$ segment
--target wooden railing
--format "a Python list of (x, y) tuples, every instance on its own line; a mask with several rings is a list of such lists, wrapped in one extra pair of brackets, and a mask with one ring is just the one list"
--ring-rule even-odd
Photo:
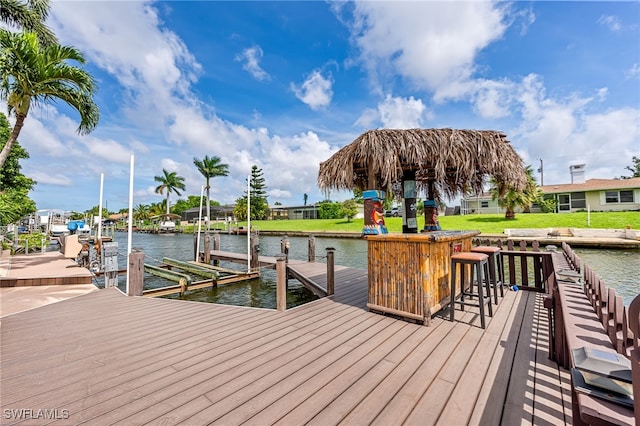
[[(505, 248), (501, 240), (497, 240), (494, 245), (501, 248), (501, 254), (504, 280), (506, 285), (510, 287), (516, 286), (520, 289), (541, 292), (550, 292), (550, 280), (552, 279), (554, 271), (550, 251), (541, 251), (539, 242), (533, 241), (529, 247), (526, 241), (522, 241), (518, 243), (508, 240)], [(481, 245), (491, 245), (491, 240), (473, 239), (474, 246)]]

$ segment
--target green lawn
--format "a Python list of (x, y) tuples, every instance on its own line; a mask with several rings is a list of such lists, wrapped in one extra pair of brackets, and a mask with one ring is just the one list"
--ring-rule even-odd
[[(628, 225), (635, 229), (640, 229), (640, 211), (629, 211), (625, 212), (591, 212), (590, 217), (590, 226), (587, 222), (587, 212), (552, 214), (526, 214), (518, 213), (515, 219), (509, 220), (504, 219), (504, 215), (492, 214), (457, 216), (440, 216), (439, 220), (443, 230), (479, 230), (485, 234), (502, 233), (509, 228), (578, 228), (623, 229)], [(291, 220), (251, 221), (252, 227), (261, 231), (308, 231), (361, 232), (363, 225), (363, 219), (355, 219), (348, 223), (345, 219), (338, 220)], [(385, 218), (386, 225), (390, 232), (402, 232), (402, 218)], [(419, 230), (424, 227), (424, 216), (418, 218)], [(246, 227), (246, 222), (238, 224)]]

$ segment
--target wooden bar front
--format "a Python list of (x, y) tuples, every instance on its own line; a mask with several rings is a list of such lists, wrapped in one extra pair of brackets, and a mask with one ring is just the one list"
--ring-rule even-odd
[(455, 251), (470, 251), (472, 247), (472, 238), (480, 234), (480, 231), (437, 231), (421, 234), (387, 234), (367, 236), (368, 246), (368, 266), (369, 282), (367, 307), (372, 311), (387, 313), (429, 323), (431, 315), (438, 311), (449, 303), (450, 289), (450, 270), (451, 254)]

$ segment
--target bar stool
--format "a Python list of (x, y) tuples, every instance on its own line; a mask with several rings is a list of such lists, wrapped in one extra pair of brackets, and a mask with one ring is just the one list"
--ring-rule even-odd
[[(465, 306), (472, 306), (479, 307), (481, 324), (482, 328), (485, 329), (484, 305), (488, 303), (488, 312), (489, 316), (493, 316), (492, 309), (491, 296), (489, 279), (484, 278), (489, 276), (488, 260), (489, 256), (482, 253), (464, 252), (451, 255), (451, 286), (450, 321), (454, 321), (455, 303), (460, 304), (463, 311)], [(460, 268), (460, 300), (456, 300), (456, 278), (458, 265)], [(467, 281), (465, 275), (465, 265), (471, 265), (471, 272), (467, 288)], [(478, 303), (465, 301), (465, 296), (470, 297), (478, 297)], [(474, 282), (473, 284), (474, 271), (477, 278), (477, 292), (474, 292)], [(483, 282), (485, 287), (483, 289)]]
[(487, 246), (472, 247), (471, 252), (476, 252), (485, 254), (489, 256), (488, 262), (489, 264), (489, 276), (494, 292), (494, 299), (496, 306), (498, 303), (498, 296), (497, 289), (500, 288), (500, 297), (504, 297), (503, 285), (504, 283), (504, 269), (502, 263), (501, 250), (499, 247)]

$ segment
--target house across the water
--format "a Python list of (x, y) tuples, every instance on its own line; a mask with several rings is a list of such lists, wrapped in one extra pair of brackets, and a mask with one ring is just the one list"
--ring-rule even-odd
[[(640, 210), (640, 178), (620, 179), (589, 179), (585, 180), (584, 175), (585, 165), (570, 165), (571, 177), (571, 183), (541, 186), (544, 197), (556, 200), (557, 205), (556, 212), (572, 212), (589, 210), (593, 211), (617, 211)], [(490, 193), (477, 194), (461, 199), (462, 214), (473, 214), (504, 213), (504, 209), (498, 206), (497, 200), (493, 200)], [(531, 212), (540, 212), (540, 207), (534, 204), (531, 208)]]

